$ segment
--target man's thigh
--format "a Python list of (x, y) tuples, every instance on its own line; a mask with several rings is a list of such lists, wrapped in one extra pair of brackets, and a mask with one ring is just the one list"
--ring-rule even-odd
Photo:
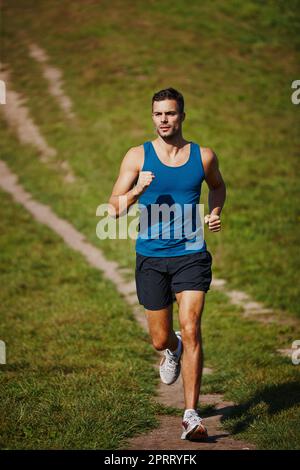
[(147, 257), (137, 254), (135, 276), (136, 282), (137, 296), (140, 304), (144, 306), (147, 311), (159, 311), (168, 308), (170, 304), (172, 304), (176, 297), (172, 294), (171, 285), (171, 278), (167, 270), (166, 260), (152, 257)]
[(168, 307), (158, 310), (145, 310), (146, 317), (148, 323), (149, 333), (152, 339), (163, 339), (167, 338), (172, 330), (173, 326), (173, 304), (171, 303)]
[(170, 258), (169, 267), (172, 278), (171, 286), (173, 291), (177, 294), (183, 291), (191, 291), (191, 290), (208, 292), (210, 286), (212, 277), (212, 259), (211, 254), (207, 251), (199, 252), (183, 256)]
[(200, 290), (186, 290), (176, 294), (176, 299), (178, 303), (179, 309), (179, 322), (182, 327), (192, 325), (199, 325), (200, 327), (201, 318), (205, 303), (205, 292)]

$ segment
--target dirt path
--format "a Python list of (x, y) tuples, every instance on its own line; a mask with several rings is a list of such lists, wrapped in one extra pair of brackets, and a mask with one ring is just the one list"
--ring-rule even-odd
[[(56, 215), (51, 208), (34, 200), (30, 194), (19, 184), (17, 176), (11, 172), (5, 162), (0, 160), (0, 187), (12, 196), (14, 200), (22, 205), (30, 212), (35, 219), (48, 227), (63, 238), (66, 244), (83, 255), (90, 265), (102, 271), (105, 277), (114, 283), (117, 290), (132, 307), (136, 320), (147, 330), (147, 325), (143, 309), (137, 302), (134, 281), (125, 281), (124, 276), (117, 263), (107, 260), (100, 249), (96, 248), (86, 240), (84, 236), (69, 223)], [(222, 416), (229, 413), (234, 403), (224, 401), (221, 395), (203, 395), (199, 397), (202, 404), (215, 404), (214, 410), (205, 420), (210, 438), (204, 443), (199, 443), (180, 440), (181, 422), (181, 417), (159, 416), (160, 426), (151, 432), (129, 440), (126, 449), (199, 449), (253, 449), (253, 446), (244, 442), (235, 440), (226, 432), (222, 431), (221, 420)], [(158, 401), (163, 404), (183, 409), (183, 395), (181, 377), (172, 387), (161, 384), (158, 393)], [(205, 369), (203, 373), (211, 373), (211, 369)]]
[(62, 72), (56, 67), (49, 65), (50, 60), (45, 50), (36, 44), (32, 43), (28, 44), (29, 50), (29, 55), (41, 65), (42, 70), (43, 74), (49, 85), (49, 92), (56, 100), (58, 104), (69, 119), (74, 119), (75, 115), (72, 110), (73, 107), (71, 99), (64, 93), (63, 88)]
[[(209, 394), (205, 395), (200, 395), (200, 402), (204, 405), (214, 405), (214, 410), (204, 417), (204, 421), (208, 430), (209, 438), (204, 442), (193, 442), (180, 439), (181, 431), (181, 417), (165, 416), (159, 416), (159, 427), (147, 433), (129, 439), (123, 449), (133, 450), (137, 449), (144, 450), (254, 450), (255, 446), (240, 440), (233, 439), (228, 432), (222, 429), (221, 418), (229, 415), (234, 407), (234, 403), (229, 401), (224, 401), (222, 395), (216, 394)], [(183, 387), (181, 375), (176, 383), (170, 386), (160, 383), (158, 394), (158, 402), (164, 405), (170, 406), (184, 410), (183, 391)], [(158, 370), (159, 360), (156, 365)]]
[(33, 146), (38, 152), (40, 161), (62, 174), (64, 180), (68, 183), (72, 183), (75, 181), (75, 177), (67, 161), (59, 159), (56, 149), (49, 146), (46, 140), (41, 133), (39, 128), (30, 115), (29, 109), (26, 105), (26, 99), (18, 93), (12, 89), (10, 78), (10, 71), (7, 65), (0, 64), (0, 79), (5, 82), (6, 90), (6, 104), (0, 106), (4, 117), (8, 125), (15, 133), (22, 144)]

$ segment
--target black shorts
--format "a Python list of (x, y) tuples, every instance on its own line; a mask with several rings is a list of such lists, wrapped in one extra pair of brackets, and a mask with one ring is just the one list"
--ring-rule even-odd
[(153, 310), (159, 310), (173, 303), (176, 299), (175, 294), (187, 290), (197, 290), (207, 292), (209, 289), (212, 277), (211, 264), (212, 266), (212, 257), (209, 251), (204, 251), (181, 256), (169, 257), (152, 257), (146, 256), (136, 253), (136, 266), (135, 275), (137, 295), (139, 301), (146, 309)]

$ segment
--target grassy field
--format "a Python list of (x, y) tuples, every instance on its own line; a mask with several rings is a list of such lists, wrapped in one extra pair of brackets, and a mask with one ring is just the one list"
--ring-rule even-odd
[[(50, 144), (58, 150), (58, 157), (69, 162), (77, 178), (74, 188), (64, 186), (55, 171), (47, 170), (36, 159), (20, 157), (3, 139), (1, 155), (16, 169), (21, 168), (22, 181), (31, 191), (69, 219), (95, 243), (96, 205), (107, 201), (123, 155), (132, 146), (154, 137), (150, 115), (150, 102), (154, 91), (171, 85), (181, 90), (186, 99), (187, 120), (184, 127), (186, 138), (215, 149), (228, 187), (228, 198), (224, 212), (224, 231), (218, 236), (206, 235), (215, 258), (215, 273), (228, 279), (233, 287), (241, 287), (270, 306), (300, 315), (296, 278), (299, 268), (298, 246), (299, 232), (299, 179), (299, 108), (291, 103), (291, 83), (299, 76), (299, 2), (219, 2), (191, 1), (188, 9), (181, 1), (146, 2), (100, 2), (87, 2), (84, 9), (81, 2), (11, 2), (3, 8), (3, 41), (5, 60), (11, 67), (14, 88), (25, 95), (32, 114)], [(48, 52), (52, 63), (63, 70), (67, 94), (72, 98), (77, 119), (76, 124), (70, 124), (49, 94), (39, 64), (29, 57), (27, 45), (34, 41)], [(121, 260), (125, 266), (132, 266), (133, 244), (106, 240), (101, 242), (109, 258)]]
[[(206, 233), (207, 245), (214, 256), (214, 275), (227, 279), (230, 288), (241, 288), (266, 305), (285, 312), (287, 316), (299, 318), (298, 257), (299, 223), (299, 107), (291, 103), (291, 82), (299, 77), (299, 1), (215, 1), (192, 1), (187, 5), (180, 1), (116, 1), (63, 2), (53, 1), (11, 1), (2, 8), (2, 26), (3, 62), (10, 66), (12, 87), (24, 96), (32, 116), (50, 145), (59, 151), (57, 160), (67, 160), (76, 176), (76, 183), (66, 184), (59, 172), (42, 164), (33, 148), (16, 144), (14, 132), (1, 120), (0, 155), (18, 175), (24, 187), (83, 232), (90, 241), (104, 250), (107, 257), (118, 261), (121, 266), (134, 268), (134, 240), (98, 240), (95, 233), (97, 205), (107, 201), (122, 158), (129, 147), (154, 138), (150, 105), (153, 92), (168, 86), (176, 87), (185, 95), (187, 116), (184, 127), (184, 137), (216, 150), (229, 195), (223, 214), (223, 230), (219, 235)], [(130, 312), (111, 286), (45, 229), (41, 228), (3, 195), (1, 223), (6, 233), (1, 251), (4, 320), (0, 336), (7, 339), (12, 355), (2, 371), (5, 421), (2, 447), (114, 448), (127, 436), (155, 423), (156, 406), (150, 400), (155, 382), (150, 365), (153, 355), (144, 335), (134, 323)], [(300, 332), (287, 326), (263, 325), (244, 320), (220, 293), (210, 292), (204, 324), (206, 359), (216, 372), (204, 380), (204, 391), (223, 392), (240, 404), (232, 418), (224, 423), (235, 433), (264, 448), (299, 448), (299, 372), (289, 359), (280, 358), (275, 352), (279, 347), (290, 347), (293, 340), (300, 338)], [(51, 63), (63, 71), (65, 92), (72, 98), (76, 120), (71, 123), (50, 96), (40, 66), (28, 54), (29, 43), (36, 43), (47, 51)], [(110, 416), (119, 415), (121, 435), (116, 436), (110, 426)], [(204, 188), (202, 202), (207, 206), (207, 192)], [(116, 408), (118, 396), (127, 396)], [(115, 406), (108, 410), (106, 403), (113, 402)]]
[(5, 338), (7, 349), (7, 366), (1, 366), (1, 421), (0, 448), (115, 448), (126, 437), (155, 424), (155, 405), (150, 401), (155, 384), (153, 369), (149, 365), (153, 359), (153, 353), (145, 334), (136, 323), (129, 309), (115, 293), (113, 286), (104, 280), (99, 272), (89, 267), (85, 260), (64, 245), (63, 241), (47, 229), (32, 221), (31, 216), (20, 207), (12, 203), (7, 195), (1, 193), (1, 217), (4, 234), (0, 258), (1, 280), (1, 338)]
[[(1, 218), (4, 234), (0, 259), (1, 285), (1, 338), (5, 338), (8, 352), (7, 365), (1, 367), (1, 416), (0, 447), (5, 448), (28, 449), (117, 448), (129, 437), (156, 425), (155, 414), (173, 411), (159, 406), (155, 403), (155, 387), (159, 379), (151, 366), (154, 356), (147, 337), (136, 324), (129, 309), (115, 293), (114, 287), (104, 280), (98, 271), (88, 267), (81, 256), (68, 249), (58, 237), (32, 220), (30, 215), (10, 201), (9, 197), (2, 193)], [(230, 417), (223, 424), (236, 435), (255, 443), (260, 448), (300, 449), (299, 372), (289, 359), (278, 356), (275, 349), (293, 341), (295, 332), (293, 326), (263, 325), (242, 319), (239, 311), (228, 304), (223, 294), (210, 292), (204, 322), (205, 365), (213, 367), (214, 373), (204, 377), (202, 393), (221, 393), (238, 404)]]

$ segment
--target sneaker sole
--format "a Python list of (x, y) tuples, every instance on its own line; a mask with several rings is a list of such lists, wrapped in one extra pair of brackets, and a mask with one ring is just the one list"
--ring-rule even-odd
[(183, 440), (198, 440), (198, 441), (207, 439), (208, 438), (208, 434), (206, 429), (203, 425), (199, 424), (201, 425), (197, 425), (190, 431), (188, 433), (185, 431), (182, 433), (181, 438)]

